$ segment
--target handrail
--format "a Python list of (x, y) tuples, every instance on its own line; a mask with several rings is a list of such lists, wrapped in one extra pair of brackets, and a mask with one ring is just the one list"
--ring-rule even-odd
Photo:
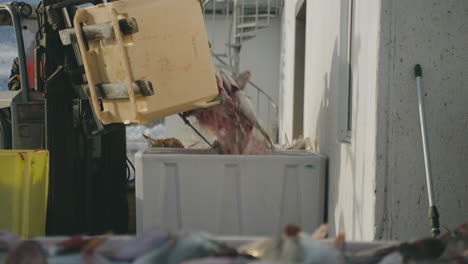
[(204, 7), (211, 1), (213, 0), (204, 0), (206, 1), (200, 0), (201, 3), (202, 1), (202, 7)]
[[(273, 99), (262, 89), (257, 85), (251, 81), (249, 79), (248, 83), (251, 85), (266, 97), (274, 108), (275, 108), (276, 111), (278, 111), (278, 108), (276, 104), (275, 104)], [(229, 66), (225, 61), (221, 59), (219, 55), (215, 54), (212, 53), (212, 56), (224, 65)]]
[(274, 108), (277, 110), (278, 107), (277, 106), (274, 102), (272, 98), (267, 94), (257, 85), (251, 81), (248, 81), (248, 83), (258, 90), (261, 93), (268, 99), (273, 107)]
[[(252, 10), (256, 11), (254, 10), (261, 7), (259, 6), (262, 6), (262, 12), (277, 15), (279, 15), (279, 11), (283, 6), (285, 1), (281, 0), (268, 0), (271, 1), (270, 6), (270, 12), (268, 12), (268, 3), (261, 4), (257, 4), (257, 1), (257, 0), (248, 0), (246, 3), (245, 1), (244, 8), (254, 9)], [(238, 5), (232, 0), (223, 0), (225, 1), (218, 2), (219, 6), (223, 6), (223, 4), (227, 6), (231, 6), (231, 4), (234, 8)], [(199, 0), (201, 5), (203, 8), (208, 7), (208, 5), (214, 0)], [(232, 12), (231, 8), (228, 12)], [(262, 1), (263, 0), (259, 0), (258, 1)], [(259, 10), (260, 13), (260, 8)]]
[[(203, 7), (205, 18), (212, 23), (215, 23), (214, 18), (221, 9), (225, 9), (223, 13), (226, 17), (226, 47), (229, 47), (223, 51), (222, 50), (212, 51), (212, 56), (215, 60), (220, 68), (224, 69), (234, 75), (239, 74), (239, 67), (240, 53), (242, 42), (251, 38), (251, 37), (244, 38), (245, 28), (250, 26), (244, 23), (247, 15), (249, 20), (254, 19), (254, 32), (259, 31), (260, 16), (266, 12), (266, 19), (262, 17), (262, 21), (268, 21), (263, 27), (270, 25), (270, 15), (278, 16), (282, 0), (230, 0), (218, 1), (218, 8), (214, 0), (199, 0)], [(278, 127), (279, 109), (272, 97), (256, 84), (251, 81), (247, 82), (253, 87), (252, 94), (256, 99), (256, 112), (265, 121), (271, 132), (275, 134), (276, 140), (278, 140)], [(204, 11), (212, 12), (212, 22)], [(213, 35), (211, 41), (215, 40)], [(275, 14), (271, 13), (275, 10)], [(249, 8), (248, 12), (245, 11)], [(253, 11), (253, 15), (250, 13)]]

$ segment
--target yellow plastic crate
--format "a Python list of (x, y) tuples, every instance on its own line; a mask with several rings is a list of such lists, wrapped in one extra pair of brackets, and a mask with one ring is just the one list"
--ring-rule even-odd
[(0, 230), (5, 230), (16, 233), (24, 237), (28, 237), (41, 236), (45, 235), (45, 229), (48, 191), (49, 157), (49, 152), (45, 150), (0, 150)]

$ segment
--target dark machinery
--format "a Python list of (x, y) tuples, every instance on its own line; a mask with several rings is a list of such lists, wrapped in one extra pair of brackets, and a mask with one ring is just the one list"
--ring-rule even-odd
[(86, 95), (81, 89), (86, 83), (86, 79), (79, 55), (72, 45), (64, 46), (60, 38), (60, 32), (72, 26), (73, 17), (77, 7), (86, 4), (94, 5), (101, 2), (87, 0), (69, 0), (65, 1), (43, 0), (37, 7), (21, 2), (0, 3), (0, 20), (5, 21), (10, 18), (11, 22), (0, 26), (12, 27), (16, 41), (21, 91), (11, 92), (0, 92), (0, 149), (25, 149), (46, 148), (50, 153), (49, 196), (46, 235), (60, 235), (80, 233), (95, 234), (111, 231), (115, 233), (126, 233), (128, 228), (128, 217), (126, 165), (126, 137), (124, 124), (103, 125), (95, 117)]

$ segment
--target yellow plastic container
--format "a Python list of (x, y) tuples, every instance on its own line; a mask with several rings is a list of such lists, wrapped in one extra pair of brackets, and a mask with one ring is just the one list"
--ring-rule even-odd
[[(92, 104), (97, 116), (104, 124), (115, 123), (144, 123), (170, 115), (198, 108), (205, 108), (220, 103), (212, 101), (218, 94), (214, 68), (199, 0), (121, 0), (86, 8), (78, 9), (74, 21), (74, 25), (90, 26), (108, 23), (112, 23), (116, 37), (104, 40), (94, 40), (86, 41), (83, 36), (81, 26), (75, 26), (76, 34), (89, 86)], [(130, 99), (102, 99), (102, 112), (97, 96), (96, 85), (107, 83), (125, 83)], [(149, 81), (154, 86), (154, 95), (137, 98), (131, 84), (139, 81)], [(135, 19), (138, 26), (138, 32), (128, 35), (123, 35), (120, 29), (119, 19)]]
[(48, 188), (49, 160), (49, 152), (45, 150), (0, 150), (0, 230), (4, 230), (16, 233), (24, 237), (42, 236), (45, 234)]

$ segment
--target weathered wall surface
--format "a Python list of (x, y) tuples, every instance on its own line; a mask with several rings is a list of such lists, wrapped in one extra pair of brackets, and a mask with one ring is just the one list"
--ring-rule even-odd
[(420, 63), (423, 69), (423, 85), (429, 136), (429, 143), (431, 150), (435, 197), (441, 216), (440, 220), (443, 227), (453, 228), (468, 219), (468, 64), (468, 0), (420, 0), (408, 1), (395, 0), (382, 2), (382, 29), (379, 71), (379, 120), (378, 147), (378, 166), (377, 181), (384, 184), (387, 188), (378, 190), (377, 238), (406, 239), (429, 234), (428, 203), (418, 110), (416, 83), (414, 77), (414, 65)]

